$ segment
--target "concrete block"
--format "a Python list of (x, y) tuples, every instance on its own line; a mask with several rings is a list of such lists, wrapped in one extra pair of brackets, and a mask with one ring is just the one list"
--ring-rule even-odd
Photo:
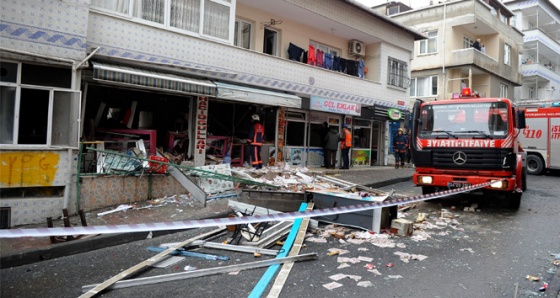
[(403, 219), (394, 219), (392, 222), (391, 227), (391, 231), (395, 233), (400, 236), (411, 236), (413, 233), (413, 222), (409, 220)]

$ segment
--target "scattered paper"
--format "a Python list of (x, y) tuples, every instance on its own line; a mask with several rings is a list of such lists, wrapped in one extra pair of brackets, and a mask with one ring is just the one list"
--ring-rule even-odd
[(322, 286), (329, 290), (333, 290), (334, 289), (342, 286), (342, 284), (335, 282), (330, 282), (332, 283), (325, 284)]
[(467, 251), (471, 253), (473, 253), (475, 252), (471, 249), (473, 248), (463, 248), (459, 250), (462, 251)]
[(360, 257), (359, 255), (358, 260), (366, 262), (370, 262), (373, 261), (373, 258), (361, 256)]
[(376, 275), (381, 276), (382, 274), (376, 269), (370, 269), (372, 270), (367, 270), (370, 272)]
[(403, 278), (403, 276), (399, 275), (388, 275), (388, 278), (395, 279)]
[(337, 268), (337, 269), (341, 269), (349, 267), (351, 267), (350, 265), (346, 263), (344, 263), (340, 264)]
[(369, 281), (361, 281), (357, 283), (357, 286), (364, 287), (372, 287), (372, 283)]
[(328, 277), (333, 280), (338, 281), (346, 277), (346, 275), (341, 273), (337, 273), (339, 274), (332, 275)]

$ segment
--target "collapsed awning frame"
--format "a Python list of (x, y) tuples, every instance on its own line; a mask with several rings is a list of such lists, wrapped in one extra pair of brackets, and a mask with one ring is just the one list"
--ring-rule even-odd
[(216, 93), (216, 85), (210, 81), (176, 75), (175, 74), (165, 73), (133, 67), (108, 64), (97, 62), (92, 62), (93, 66), (93, 80), (113, 85), (120, 86), (134, 87), (144, 89), (165, 91), (192, 95), (207, 96), (215, 97)]
[(219, 82), (215, 82), (217, 89), (217, 93), (216, 98), (263, 105), (288, 107), (293, 108), (301, 108), (301, 97), (295, 95), (271, 91), (254, 88), (235, 85)]

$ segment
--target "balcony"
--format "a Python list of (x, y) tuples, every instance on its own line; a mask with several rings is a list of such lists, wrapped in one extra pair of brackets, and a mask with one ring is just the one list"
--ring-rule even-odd
[[(360, 103), (365, 106), (378, 105), (397, 107), (396, 99), (401, 98), (406, 94), (406, 89), (388, 88), (380, 83), (282, 58), (233, 46), (225, 43), (200, 38), (179, 32), (171, 31), (141, 23), (136, 23), (121, 17), (91, 11), (89, 19), (90, 27), (87, 38), (89, 46), (93, 48), (101, 47), (96, 56), (111, 59), (129, 59), (124, 63), (133, 63), (140, 67), (144, 64), (173, 68), (177, 72), (201, 78), (224, 81), (230, 83), (257, 87), (295, 94), (302, 97), (317, 96)], [(372, 59), (366, 63), (370, 70), (376, 69), (374, 63), (380, 63)], [(108, 28), (126, 28), (126, 30), (112, 30)]]
[(485, 71), (504, 78), (519, 84), (521, 83), (521, 77), (518, 71), (514, 71), (513, 67), (499, 62), (493, 58), (473, 48), (453, 50), (446, 60), (446, 67), (454, 67), (475, 66)]
[(521, 70), (522, 76), (523, 74), (523, 79), (540, 83), (547, 83), (552, 81), (555, 82), (560, 81), (560, 74), (557, 72), (555, 67), (547, 65), (536, 63), (532, 63), (528, 64), (523, 64)]

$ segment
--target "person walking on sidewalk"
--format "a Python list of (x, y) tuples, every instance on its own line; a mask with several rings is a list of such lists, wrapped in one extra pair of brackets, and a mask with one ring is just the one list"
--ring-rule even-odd
[(349, 152), (352, 146), (352, 136), (351, 132), (348, 127), (347, 124), (343, 124), (342, 127), (343, 128), (342, 132), (340, 136), (341, 146), (340, 144), (342, 159), (342, 163), (343, 161), (342, 167), (339, 168), (342, 169), (349, 169)]
[(330, 127), (330, 128), (324, 140), (325, 144), (326, 158), (326, 162), (325, 167), (328, 169), (333, 169), (335, 168), (336, 158), (336, 153), (338, 149), (338, 145), (339, 139), (340, 137), (338, 132), (334, 127)]
[(250, 151), (251, 163), (254, 168), (260, 169), (262, 168), (261, 149), (264, 137), (264, 126), (260, 122), (260, 117), (256, 114), (251, 115), (252, 122), (252, 126), (249, 133), (247, 140), (250, 146)]
[(404, 168), (405, 161), (408, 144), (408, 137), (403, 134), (403, 128), (399, 128), (398, 131), (397, 135), (393, 140), (393, 149), (395, 157), (395, 168), (397, 169), (399, 168), (399, 164), (400, 162), (400, 166)]

